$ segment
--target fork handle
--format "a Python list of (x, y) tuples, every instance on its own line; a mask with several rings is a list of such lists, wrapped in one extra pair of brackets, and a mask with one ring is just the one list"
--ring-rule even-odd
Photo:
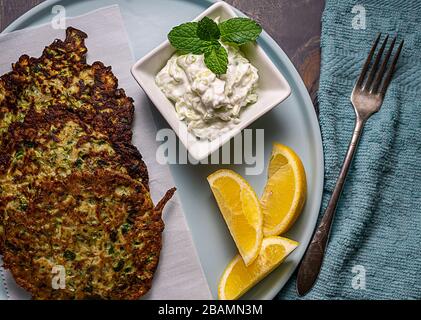
[(321, 268), (327, 244), (333, 219), (339, 198), (343, 189), (347, 174), (363, 130), (365, 120), (357, 116), (353, 133), (341, 170), (334, 189), (326, 209), (319, 225), (305, 254), (299, 269), (297, 277), (297, 291), (300, 296), (305, 295), (313, 286), (317, 278)]

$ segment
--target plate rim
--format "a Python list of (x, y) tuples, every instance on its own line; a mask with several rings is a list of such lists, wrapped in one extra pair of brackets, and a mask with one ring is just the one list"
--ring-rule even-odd
[[(317, 136), (314, 137), (317, 145), (315, 147), (315, 159), (319, 165), (315, 172), (316, 190), (319, 190), (315, 196), (311, 210), (311, 212), (318, 211), (310, 216), (310, 222), (312, 232), (304, 235), (299, 247), (294, 251), (297, 257), (298, 263), (285, 274), (284, 280), (281, 280), (275, 285), (262, 295), (262, 300), (268, 300), (273, 299), (290, 279), (293, 274), (300, 263), (312, 237), (320, 212), (322, 201), (324, 182), (324, 173), (325, 169), (324, 162), (324, 152), (320, 125), (313, 103), (301, 77), (293, 63), (275, 40), (263, 29), (261, 37), (278, 57), (283, 62), (290, 73), (291, 77), (299, 92), (298, 96), (302, 97), (305, 108), (311, 107), (311, 112), (309, 112), (311, 128), (311, 132), (317, 132)], [(69, 0), (46, 0), (35, 6), (20, 16), (7, 26), (0, 34), (5, 34), (14, 31), (22, 29), (21, 25), (29, 20), (47, 8), (61, 2)], [(223, 0), (201, 0), (201, 2), (209, 6)], [(235, 11), (241, 15), (246, 16), (243, 12), (227, 3)], [(295, 93), (292, 89), (290, 96)]]

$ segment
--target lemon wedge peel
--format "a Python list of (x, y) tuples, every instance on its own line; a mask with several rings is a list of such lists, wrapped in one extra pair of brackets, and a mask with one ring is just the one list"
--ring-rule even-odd
[(246, 265), (250, 265), (258, 256), (263, 237), (263, 214), (260, 207), (260, 202), (254, 190), (242, 176), (231, 170), (221, 169), (208, 176), (208, 181), (223, 216), (240, 254)]
[(282, 235), (289, 230), (302, 212), (305, 202), (307, 190), (306, 176), (302, 162), (296, 153), (290, 148), (278, 143), (274, 143), (271, 157), (268, 168), (268, 180), (261, 198), (260, 199), (264, 222), (263, 229), (264, 236)]
[(263, 239), (260, 251), (256, 260), (251, 265), (246, 266), (240, 255), (237, 255), (227, 266), (220, 280), (218, 287), (218, 299), (223, 300), (235, 300), (239, 298), (251, 288), (259, 282), (281, 264), (290, 253), (298, 247), (299, 243), (293, 240), (277, 236), (272, 236)]

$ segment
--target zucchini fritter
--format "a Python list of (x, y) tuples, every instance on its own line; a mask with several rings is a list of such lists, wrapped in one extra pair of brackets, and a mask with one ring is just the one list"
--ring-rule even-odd
[[(124, 175), (103, 169), (99, 169), (91, 174), (76, 172), (64, 179), (41, 182), (25, 210), (16, 210), (6, 219), (4, 261), (5, 267), (11, 270), (18, 284), (32, 293), (34, 299), (137, 299), (150, 289), (154, 272), (157, 266), (161, 247), (161, 236), (164, 226), (161, 218), (162, 204), (154, 208), (148, 192), (142, 184)], [(53, 275), (52, 270), (56, 266), (65, 267), (65, 289), (52, 289)], [(165, 201), (172, 195), (168, 194)]]
[[(11, 207), (25, 207), (25, 194), (35, 191), (39, 183), (46, 179), (53, 177), (65, 178), (73, 172), (78, 171), (88, 173), (98, 168), (108, 168), (127, 175), (143, 183), (143, 171), (137, 169), (144, 164), (137, 149), (130, 144), (113, 142), (105, 135), (94, 130), (88, 125), (81, 121), (80, 118), (68, 111), (58, 107), (51, 107), (48, 114), (37, 113), (33, 110), (29, 111), (23, 123), (15, 123), (10, 126), (10, 141), (4, 148), (6, 154), (10, 155), (5, 163), (0, 163), (0, 237), (3, 229), (1, 225), (4, 211)], [(0, 240), (0, 250), (2, 245)]]
[[(129, 145), (112, 143), (107, 136), (94, 130), (69, 111), (53, 106), (48, 114), (43, 115), (32, 110), (27, 115), (23, 123), (11, 125), (11, 143), (6, 147), (12, 158), (6, 170), (0, 176), (0, 212), (4, 213), (2, 238), (4, 266), (12, 271), (17, 283), (32, 293), (34, 298), (45, 299), (81, 299), (85, 298), (122, 299), (136, 298), (147, 292), (151, 284), (153, 273), (157, 265), (161, 244), (161, 234), (163, 227), (161, 212), (166, 201), (171, 197), (174, 190), (170, 190), (162, 202), (155, 209), (148, 191), (141, 181), (138, 171), (131, 169), (137, 167), (141, 157), (135, 155), (137, 150)], [(57, 265), (65, 266), (66, 274), (66, 290), (53, 290), (51, 285), (52, 267)]]
[[(32, 58), (25, 55), (21, 56), (18, 62), (13, 65), (13, 70), (0, 78), (0, 147), (3, 152), (0, 156), (0, 165), (6, 166), (10, 158), (10, 154), (4, 152), (5, 146), (11, 142), (11, 124), (23, 122), (27, 114), (32, 110), (44, 115), (49, 113), (51, 107), (61, 107), (67, 109), (98, 131), (108, 135), (112, 142), (130, 144), (132, 136), (131, 128), (134, 112), (133, 100), (125, 95), (124, 89), (118, 88), (118, 82), (111, 71), (111, 67), (106, 67), (100, 62), (95, 62), (91, 65), (86, 63), (87, 50), (83, 40), (88, 36), (80, 30), (69, 27), (66, 31), (66, 37), (65, 42), (57, 39), (49, 46), (45, 48), (40, 58)], [(144, 185), (148, 188), (148, 176), (147, 169), (143, 161), (139, 161), (138, 167), (132, 169), (139, 171)]]
[[(100, 62), (95, 62), (91, 65), (86, 63), (87, 49), (83, 40), (88, 36), (82, 31), (69, 27), (66, 31), (66, 37), (65, 42), (57, 39), (49, 46), (44, 49), (41, 57), (37, 58), (22, 55), (16, 63), (12, 65), (12, 71), (1, 77), (3, 83), (0, 87), (0, 133), (4, 136), (0, 140), (7, 139), (7, 129), (11, 123), (23, 120), (28, 110), (32, 107), (38, 112), (47, 112), (50, 106), (62, 106), (72, 111), (99, 130), (106, 133), (116, 141), (131, 141), (132, 133), (131, 128), (134, 111), (133, 100), (125, 95), (124, 89), (118, 89), (118, 81), (111, 71), (111, 67), (106, 67)], [(2, 91), (6, 91), (6, 99), (1, 99)]]

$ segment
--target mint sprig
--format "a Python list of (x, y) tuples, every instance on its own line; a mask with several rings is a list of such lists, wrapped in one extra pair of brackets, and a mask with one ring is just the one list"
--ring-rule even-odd
[(204, 54), (204, 62), (209, 69), (216, 74), (222, 74), (226, 73), (228, 64), (228, 56), (227, 52), (220, 42), (221, 41), (228, 44), (242, 45), (248, 42), (255, 41), (261, 33), (262, 29), (260, 25), (252, 19), (246, 18), (233, 18), (222, 22), (218, 24), (208, 17), (205, 17), (198, 22), (190, 22), (182, 24), (173, 28), (167, 36), (172, 46), (183, 53)]

